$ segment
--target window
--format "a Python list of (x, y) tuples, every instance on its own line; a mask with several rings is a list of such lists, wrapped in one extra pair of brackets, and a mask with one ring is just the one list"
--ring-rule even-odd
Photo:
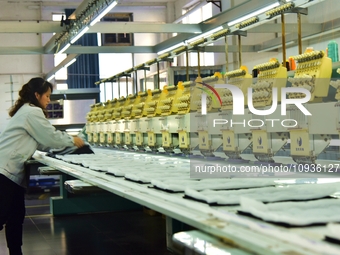
[(48, 117), (46, 118), (52, 119), (56, 119), (63, 118), (64, 114), (64, 112), (63, 105), (58, 101), (53, 101), (49, 103), (47, 107)]
[(56, 89), (59, 90), (67, 90), (68, 89), (68, 85), (65, 83), (60, 83), (56, 84)]
[[(99, 69), (100, 79), (106, 78), (112, 76), (112, 71), (115, 70), (116, 74), (125, 70), (132, 67), (132, 53), (101, 53), (97, 56), (99, 56)], [(100, 91), (101, 89), (100, 99), (102, 102), (113, 98), (118, 98), (122, 96), (126, 97), (126, 78), (122, 77), (120, 81), (120, 89), (118, 89), (118, 82), (113, 82), (113, 90), (111, 90), (111, 83), (106, 83), (106, 88), (102, 82), (100, 85)], [(132, 94), (132, 79), (128, 77), (128, 94)]]
[(64, 16), (65, 19), (65, 13), (53, 13), (52, 16), (52, 20), (55, 21), (61, 21)]
[[(106, 33), (101, 35), (102, 43), (103, 46), (118, 45), (133, 45), (133, 34), (131, 33)], [(133, 21), (133, 14), (131, 13), (109, 13), (103, 17), (102, 21), (111, 22), (129, 22)]]

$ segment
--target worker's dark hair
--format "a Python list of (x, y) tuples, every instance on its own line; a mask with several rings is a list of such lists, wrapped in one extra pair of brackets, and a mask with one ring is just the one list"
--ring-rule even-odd
[(10, 117), (14, 116), (17, 111), (26, 103), (32, 104), (36, 106), (41, 108), (44, 112), (45, 116), (47, 116), (46, 108), (45, 110), (39, 103), (36, 97), (36, 92), (40, 95), (42, 95), (47, 92), (49, 88), (51, 89), (51, 93), (53, 92), (53, 88), (52, 84), (42, 78), (38, 77), (34, 78), (32, 78), (28, 83), (24, 84), (19, 92), (19, 97), (17, 101), (15, 102), (14, 106), (10, 108), (9, 113)]

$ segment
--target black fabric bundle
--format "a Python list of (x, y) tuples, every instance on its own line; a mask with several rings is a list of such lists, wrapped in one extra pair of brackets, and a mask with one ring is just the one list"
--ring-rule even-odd
[(48, 153), (45, 155), (47, 156), (55, 158), (57, 154), (58, 155), (76, 154), (94, 154), (93, 150), (91, 149), (90, 145), (86, 144), (83, 147), (79, 148), (75, 146), (71, 147), (66, 147), (59, 149), (53, 149)]

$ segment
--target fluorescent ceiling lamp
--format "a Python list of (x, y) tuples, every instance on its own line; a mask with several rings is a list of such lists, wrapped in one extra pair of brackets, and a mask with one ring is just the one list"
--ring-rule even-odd
[(108, 4), (108, 7), (104, 10), (102, 10), (104, 11), (100, 13), (90, 24), (90, 26), (92, 26), (98, 22), (103, 17), (113, 8), (117, 5), (117, 1), (112, 2), (109, 6)]
[(52, 75), (46, 79), (48, 80), (46, 81), (50, 82), (55, 76), (55, 74)]
[(164, 53), (168, 52), (179, 47), (184, 46), (186, 45), (184, 44), (186, 43), (182, 42), (180, 43), (179, 43), (170, 47), (165, 49), (158, 52), (156, 53), (159, 55), (163, 54)]
[(258, 15), (274, 8), (280, 5), (277, 1), (276, 3), (275, 3), (263, 8), (251, 13), (244, 16), (235, 20), (230, 22), (227, 24), (229, 27), (241, 22)]
[(216, 28), (202, 34), (200, 34), (200, 35), (190, 39), (186, 40), (186, 44), (187, 42), (188, 44), (195, 41), (199, 39), (208, 37), (212, 34), (221, 30), (224, 29), (222, 26), (220, 26)]
[(66, 69), (68, 67), (75, 62), (76, 62), (76, 58), (73, 59), (64, 66)]
[(76, 35), (71, 41), (71, 44), (75, 43), (82, 35), (86, 33), (89, 28), (87, 25), (83, 30)]
[(63, 51), (67, 51), (65, 50), (69, 48), (71, 44), (69, 43), (68, 43), (56, 54), (61, 54), (65, 52)]
[[(259, 52), (257, 53), (267, 52), (272, 50), (281, 48), (282, 46), (282, 44), (274, 46), (273, 46), (256, 52)], [(291, 45), (295, 43), (295, 41), (291, 41), (289, 42), (288, 42), (285, 44), (286, 46)]]

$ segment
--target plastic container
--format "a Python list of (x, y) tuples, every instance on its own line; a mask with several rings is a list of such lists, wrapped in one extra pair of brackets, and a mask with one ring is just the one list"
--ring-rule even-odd
[(339, 60), (338, 50), (338, 46), (337, 42), (333, 41), (330, 41), (328, 44), (328, 57), (332, 59), (332, 62), (338, 62)]

